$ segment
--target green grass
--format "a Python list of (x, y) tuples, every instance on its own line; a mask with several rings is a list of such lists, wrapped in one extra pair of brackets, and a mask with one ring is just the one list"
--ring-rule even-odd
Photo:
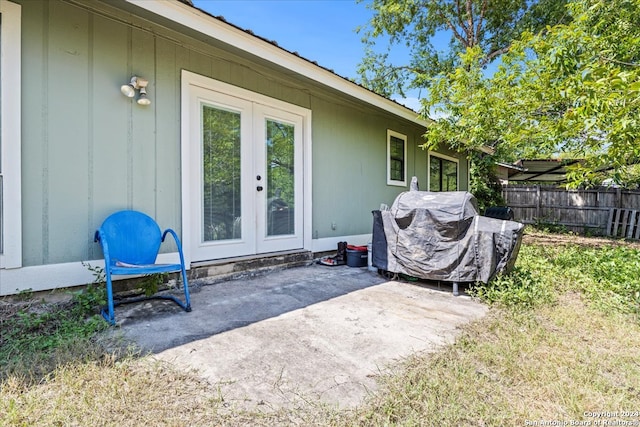
[(597, 247), (583, 247), (576, 244), (550, 246), (522, 245), (515, 269), (511, 274), (498, 277), (488, 285), (479, 286), (474, 289), (474, 294), (488, 303), (520, 309), (529, 309), (554, 302), (562, 294), (570, 291), (578, 292), (585, 297), (589, 304), (603, 311), (640, 315), (638, 311), (640, 302), (640, 250), (636, 247), (609, 245)]
[(577, 294), (566, 294), (558, 299), (558, 304), (541, 307), (532, 312), (520, 313), (493, 310), (488, 317), (468, 327), (456, 343), (433, 355), (417, 355), (409, 359), (397, 374), (385, 378), (381, 389), (368, 405), (360, 410), (359, 425), (419, 425), (423, 426), (450, 425), (525, 425), (526, 420), (590, 421), (583, 412), (616, 411), (640, 405), (640, 360), (636, 350), (640, 345), (640, 329), (637, 324), (619, 316), (608, 316), (586, 307)]
[(101, 357), (103, 351), (96, 344), (97, 334), (107, 326), (97, 312), (98, 308), (104, 301), (102, 288), (92, 285), (81, 291), (75, 292), (60, 302), (52, 304), (31, 299), (27, 296), (22, 296), (17, 304), (4, 304), (0, 306), (0, 373), (0, 380), (12, 375), (27, 377), (34, 381), (39, 381), (42, 376), (46, 375), (62, 364), (90, 357)]
[[(584, 412), (636, 411), (640, 406), (640, 322), (638, 305), (640, 288), (640, 246), (612, 241), (577, 239), (546, 235), (544, 244), (532, 239), (523, 245), (513, 274), (501, 276), (487, 286), (475, 286), (473, 293), (492, 307), (486, 317), (464, 327), (456, 342), (435, 353), (416, 354), (392, 368), (391, 373), (380, 378), (379, 388), (363, 405), (352, 410), (337, 411), (318, 403), (293, 411), (243, 412), (228, 406), (216, 388), (200, 379), (195, 372), (183, 372), (168, 364), (160, 364), (147, 357), (132, 355), (121, 358), (105, 353), (96, 343), (102, 332), (79, 309), (65, 321), (41, 314), (16, 314), (3, 328), (2, 365), (2, 381), (0, 385), (0, 425), (185, 425), (203, 426), (216, 425), (444, 426), (523, 426), (528, 421), (595, 421)], [(17, 360), (37, 360), (41, 352), (47, 355), (49, 370), (36, 368), (28, 371), (28, 363)], [(607, 417), (607, 421), (639, 421), (638, 417)], [(6, 368), (7, 359), (24, 370)], [(4, 350), (4, 342), (10, 342), (10, 351)], [(46, 331), (46, 337), (38, 337), (38, 331)], [(77, 347), (71, 337), (76, 337), (81, 345)]]

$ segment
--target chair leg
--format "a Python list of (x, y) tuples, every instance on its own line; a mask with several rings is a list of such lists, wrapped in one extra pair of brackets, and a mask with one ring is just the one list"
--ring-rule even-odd
[(108, 312), (105, 311), (104, 307), (101, 311), (103, 318), (111, 325), (115, 325), (115, 318), (113, 297), (113, 293), (111, 275), (107, 270), (106, 275), (106, 282), (107, 304), (107, 308)]
[(181, 270), (182, 275), (184, 292), (185, 296), (185, 311), (190, 312), (192, 310), (190, 302), (190, 296), (188, 286), (188, 281), (186, 273), (186, 268), (185, 270), (184, 265)]
[[(112, 282), (111, 275), (108, 271), (106, 274), (106, 284), (107, 306), (100, 311), (103, 317), (109, 324), (113, 326), (116, 324), (115, 319), (115, 315)], [(184, 304), (176, 298), (172, 296), (156, 297), (154, 298), (160, 298), (172, 300), (182, 307), (187, 313), (192, 311), (190, 300), (190, 296), (186, 271), (183, 267), (181, 272), (182, 276), (185, 299)], [(141, 299), (134, 299), (129, 302), (139, 301)], [(150, 298), (141, 298), (145, 300)]]

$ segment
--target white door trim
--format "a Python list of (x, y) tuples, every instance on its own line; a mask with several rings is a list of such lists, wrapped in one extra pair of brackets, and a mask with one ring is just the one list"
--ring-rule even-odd
[(198, 149), (198, 144), (194, 144), (193, 140), (199, 141), (199, 135), (192, 135), (192, 110), (189, 105), (193, 102), (191, 94), (193, 88), (202, 88), (226, 95), (244, 99), (251, 102), (294, 114), (302, 117), (302, 134), (303, 138), (302, 149), (303, 179), (302, 185), (303, 239), (303, 250), (312, 250), (312, 185), (311, 180), (312, 172), (311, 149), (312, 145), (311, 116), (311, 110), (200, 75), (182, 69), (181, 80), (181, 177), (182, 207), (182, 239), (185, 261), (189, 265), (195, 261), (192, 249), (195, 243), (193, 239), (194, 228), (199, 228), (198, 224), (193, 224), (194, 210), (200, 201), (195, 200), (191, 187), (193, 170), (199, 165), (193, 165), (191, 160), (195, 154), (193, 150)]

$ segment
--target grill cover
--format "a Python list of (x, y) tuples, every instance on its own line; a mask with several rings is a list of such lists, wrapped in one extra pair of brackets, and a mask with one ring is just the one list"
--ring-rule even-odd
[(372, 264), (377, 268), (395, 273), (401, 273), (424, 279), (457, 282), (488, 282), (496, 273), (509, 270), (515, 262), (521, 241), (524, 225), (518, 222), (478, 216), (476, 200), (469, 192), (426, 192), (412, 189), (399, 195), (389, 210), (373, 211)]

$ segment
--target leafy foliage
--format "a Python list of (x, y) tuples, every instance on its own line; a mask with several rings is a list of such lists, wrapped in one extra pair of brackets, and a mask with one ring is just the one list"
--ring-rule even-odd
[(550, 287), (546, 286), (542, 279), (533, 275), (531, 271), (526, 269), (517, 268), (509, 275), (500, 275), (495, 278), (486, 286), (477, 286), (474, 291), (475, 295), (484, 300), (505, 306), (518, 309), (530, 309), (549, 302), (553, 299), (553, 294)]
[[(8, 308), (0, 312), (0, 365), (4, 365), (3, 374), (14, 372), (28, 372), (34, 375), (45, 374), (65, 358), (65, 352), (71, 348), (83, 348), (88, 351), (92, 346), (86, 344), (98, 333), (107, 326), (95, 309), (104, 303), (104, 288), (90, 284), (85, 290), (74, 293), (71, 301), (54, 304), (42, 304), (33, 301), (21, 304), (15, 312), (10, 312)], [(72, 351), (74, 355), (78, 351)]]
[(104, 329), (107, 325), (99, 314), (100, 307), (106, 304), (104, 284), (105, 276), (103, 267), (82, 263), (94, 275), (94, 281), (81, 290), (71, 292), (71, 300), (55, 303), (47, 303), (35, 301), (32, 296), (28, 299), (23, 296), (17, 300), (21, 303), (0, 305), (0, 364), (5, 367), (0, 376), (15, 372), (28, 372), (32, 375), (44, 374), (55, 368), (56, 364), (64, 360), (68, 349), (72, 358), (80, 352), (90, 352), (93, 346), (88, 344), (98, 332)]
[[(362, 84), (383, 95), (404, 94), (407, 88), (428, 88), (429, 98), (422, 100), (424, 117), (438, 120), (437, 126), (430, 127), (425, 146), (435, 149), (441, 142), (461, 151), (485, 145), (497, 146), (496, 142), (502, 139), (500, 126), (495, 126), (493, 110), (504, 107), (499, 103), (484, 103), (486, 88), (484, 77), (486, 66), (510, 50), (513, 42), (524, 32), (536, 32), (548, 25), (566, 22), (568, 18), (565, 7), (566, 0), (470, 0), (463, 2), (456, 0), (374, 0), (368, 7), (375, 12), (367, 26), (360, 29), (367, 49), (359, 70)], [(496, 187), (495, 176), (486, 165), (491, 162), (515, 160), (509, 150), (498, 150), (495, 156), (483, 161), (476, 155), (471, 188), (482, 205), (491, 206), (501, 199)], [(392, 61), (394, 47), (403, 44), (410, 49), (410, 58), (406, 64)], [(448, 51), (436, 49), (436, 43), (444, 37), (449, 37)], [(381, 40), (389, 41), (386, 52), (377, 47)], [(476, 108), (469, 120), (465, 118), (471, 108)]]
[(634, 248), (607, 246), (600, 248), (592, 248), (585, 250), (576, 246), (572, 246), (557, 254), (554, 264), (565, 268), (578, 288), (583, 291), (593, 305), (604, 311), (609, 311), (640, 315), (640, 250)]
[(502, 188), (496, 176), (496, 165), (491, 156), (482, 156), (474, 151), (471, 155), (471, 179), (469, 191), (474, 195), (478, 203), (478, 208), (482, 214), (488, 207), (505, 205), (505, 201), (502, 195)]
[(546, 259), (544, 253), (531, 246), (523, 245), (519, 253), (515, 268), (508, 274), (502, 274), (495, 277), (492, 281), (485, 285), (477, 284), (471, 291), (474, 295), (486, 302), (519, 310), (531, 309), (555, 300), (552, 282), (547, 274), (549, 266), (545, 264)]
[(537, 307), (555, 301), (555, 295), (571, 291), (580, 293), (594, 307), (604, 312), (640, 315), (640, 249), (629, 247), (612, 245), (588, 248), (575, 245), (561, 246), (547, 246), (523, 245), (517, 260), (515, 269), (510, 274), (497, 277), (487, 285), (477, 285), (473, 291), (475, 295), (488, 302), (518, 309)]
[[(566, 14), (564, 8), (565, 0), (470, 0), (463, 2), (459, 0), (374, 0), (368, 7), (373, 10), (374, 14), (367, 26), (360, 29), (364, 34), (363, 40), (366, 46), (366, 54), (359, 68), (362, 84), (388, 97), (395, 93), (404, 94), (404, 89), (429, 87), (433, 76), (448, 73), (464, 64), (459, 55), (468, 49), (475, 48), (482, 53), (481, 66), (487, 65), (509, 49), (512, 41), (524, 31), (537, 31), (547, 25), (561, 22)], [(394, 46), (402, 44), (409, 46), (411, 53), (408, 64), (392, 64), (391, 58)], [(449, 36), (449, 51), (437, 50), (435, 40)], [(382, 54), (375, 44), (382, 39), (388, 39), (388, 48)]]
[(165, 283), (168, 277), (168, 273), (156, 273), (146, 275), (140, 280), (139, 284), (144, 293), (146, 297), (150, 297), (157, 293), (161, 285)]
[(429, 128), (425, 136), (429, 147), (434, 148), (444, 141), (461, 150), (487, 145), (494, 147), (505, 157), (528, 158), (555, 156), (587, 159), (571, 168), (567, 178), (575, 185), (602, 182), (606, 170), (613, 170), (614, 181), (621, 181), (624, 174), (634, 173), (628, 166), (640, 160), (640, 145), (636, 142), (640, 129), (640, 27), (636, 18), (640, 15), (640, 0), (576, 0), (567, 7), (571, 20), (537, 33), (526, 32), (512, 44), (494, 75), (487, 77), (483, 71), (484, 52), (478, 47), (469, 48), (460, 54), (461, 65), (451, 71), (430, 77), (430, 98), (424, 101), (424, 116), (435, 114), (446, 116)]
[[(363, 36), (369, 48), (360, 68), (362, 83), (384, 95), (401, 94), (408, 87), (429, 89), (428, 97), (422, 100), (423, 117), (437, 120), (426, 132), (426, 146), (435, 150), (442, 142), (461, 151), (487, 146), (496, 149), (495, 159), (502, 161), (529, 158), (559, 157), (585, 159), (570, 168), (567, 179), (575, 186), (598, 184), (608, 177), (618, 184), (635, 187), (640, 180), (636, 165), (640, 160), (640, 145), (636, 142), (640, 129), (640, 24), (640, 0), (574, 0), (570, 2), (551, 0), (530, 1), (508, 0), (490, 2), (486, 0), (404, 0), (394, 1), (376, 0), (370, 5), (375, 12)], [(376, 40), (387, 37), (390, 47), (404, 42), (412, 50), (409, 64), (391, 64), (391, 50), (381, 54), (374, 50)], [(437, 51), (433, 41), (445, 34), (451, 38), (447, 52)], [(493, 75), (487, 72), (486, 66), (497, 58), (501, 61)]]

